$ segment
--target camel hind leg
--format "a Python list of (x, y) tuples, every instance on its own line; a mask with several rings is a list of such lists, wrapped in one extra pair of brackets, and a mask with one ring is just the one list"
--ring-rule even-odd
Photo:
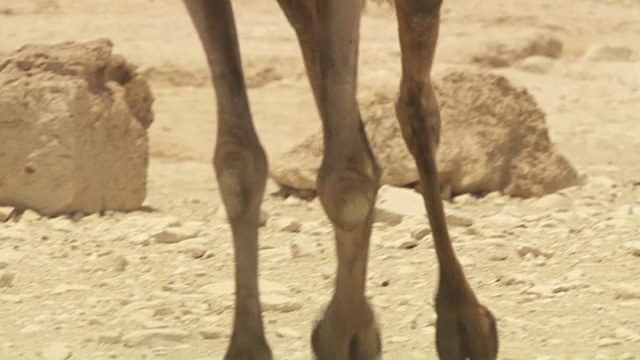
[(438, 318), (436, 326), (436, 343), (439, 357), (444, 360), (460, 360), (469, 358), (475, 360), (492, 360), (497, 357), (498, 347), (497, 331), (494, 317), (487, 308), (480, 304), (466, 279), (463, 269), (456, 256), (448, 232), (440, 193), (435, 160), (435, 156), (440, 134), (440, 118), (438, 106), (432, 87), (430, 75), (438, 36), (441, 0), (396, 0), (396, 9), (402, 58), (402, 77), (399, 96), (396, 106), (396, 113), (404, 139), (416, 162), (420, 178), (423, 196), (433, 234), (434, 243), (439, 263), (439, 283), (435, 305)]

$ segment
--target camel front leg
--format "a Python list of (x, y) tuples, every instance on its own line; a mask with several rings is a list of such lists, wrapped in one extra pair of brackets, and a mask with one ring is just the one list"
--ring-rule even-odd
[(265, 187), (268, 167), (266, 155), (260, 143), (253, 124), (242, 71), (236, 29), (230, 0), (184, 0), (204, 48), (212, 75), (217, 100), (218, 118), (218, 128), (214, 158), (214, 166), (223, 202), (232, 231), (235, 261), (235, 301), (233, 331), (225, 359), (271, 360), (272, 356), (264, 334), (258, 286), (258, 236), (259, 214)]
[(438, 105), (432, 87), (430, 74), (438, 36), (441, 0), (396, 0), (396, 11), (398, 22), (402, 59), (402, 77), (396, 112), (404, 139), (417, 164), (424, 200), (433, 234), (434, 243), (439, 263), (439, 283), (435, 305), (438, 318), (436, 326), (436, 344), (440, 359), (447, 360), (492, 360), (497, 357), (498, 347), (497, 331), (494, 317), (488, 309), (479, 303), (465, 276), (463, 269), (456, 256), (449, 235), (439, 188), (435, 156), (440, 134), (440, 118)]

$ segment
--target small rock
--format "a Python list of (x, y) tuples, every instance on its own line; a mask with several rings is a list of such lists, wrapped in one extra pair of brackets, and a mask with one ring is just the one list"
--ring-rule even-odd
[(620, 344), (621, 342), (620, 340), (612, 338), (600, 338), (597, 343), (598, 347), (608, 347)]
[(277, 328), (275, 332), (276, 336), (282, 338), (299, 338), (302, 336), (298, 332), (290, 328)]
[(615, 290), (614, 298), (617, 299), (629, 300), (632, 299), (640, 299), (640, 286), (636, 285), (627, 284), (623, 284), (618, 286)]
[(207, 249), (206, 244), (206, 240), (201, 238), (194, 238), (188, 239), (182, 241), (176, 245), (179, 252), (189, 254), (192, 258), (197, 259), (202, 258), (206, 252)]
[(156, 243), (171, 244), (178, 243), (185, 240), (194, 238), (198, 236), (201, 230), (193, 226), (183, 226), (179, 227), (170, 227), (163, 230), (153, 235), (153, 239), (154, 239)]
[(20, 219), (21, 222), (32, 222), (40, 220), (44, 217), (38, 213), (30, 209), (27, 209), (21, 214)]
[(550, 70), (553, 65), (553, 61), (550, 57), (538, 55), (534, 55), (526, 58), (521, 62), (520, 67), (523, 70), (531, 73), (540, 74), (545, 74)]
[(260, 227), (264, 227), (266, 224), (269, 218), (269, 214), (266, 210), (262, 209), (260, 210), (259, 221), (259, 225)]
[(62, 343), (50, 343), (43, 349), (39, 357), (44, 360), (66, 360), (71, 358), (73, 354), (73, 350), (68, 344)]
[(626, 62), (630, 60), (633, 53), (633, 50), (625, 46), (617, 45), (596, 44), (589, 47), (584, 54), (582, 58), (584, 60), (598, 62)]
[(0, 206), (0, 222), (6, 222), (13, 213), (14, 209), (15, 208), (11, 207)]
[(540, 210), (547, 211), (567, 211), (571, 209), (571, 203), (568, 197), (562, 195), (557, 193), (553, 193), (542, 197), (532, 202), (530, 205)]
[(186, 340), (190, 336), (189, 332), (177, 329), (167, 328), (161, 329), (153, 329), (133, 331), (125, 335), (122, 339), (125, 345), (125, 346), (132, 347), (150, 343), (157, 340), (171, 341), (178, 342)]
[(492, 261), (503, 261), (507, 259), (508, 259), (508, 254), (504, 252), (497, 252), (495, 253), (494, 253), (488, 258)]
[(635, 360), (637, 359), (636, 356), (631, 353), (624, 353), (618, 357), (618, 360)]
[(411, 230), (411, 234), (414, 240), (420, 241), (427, 237), (427, 236), (431, 234), (432, 231), (430, 227), (426, 225), (422, 225), (424, 226), (418, 226)]
[(317, 242), (312, 239), (305, 237), (296, 236), (290, 243), (290, 253), (292, 258), (307, 257), (313, 257), (320, 254), (322, 252)]
[(418, 246), (419, 244), (419, 242), (417, 240), (413, 239), (408, 239), (406, 240), (402, 240), (397, 243), (396, 247), (400, 249), (412, 249)]
[(117, 344), (121, 342), (122, 342), (123, 334), (122, 330), (116, 330), (114, 331), (104, 332), (98, 335), (96, 339), (98, 343), (103, 344)]
[(301, 308), (302, 304), (298, 301), (290, 297), (278, 294), (262, 294), (261, 299), (262, 309), (265, 311), (290, 312), (295, 311)]
[(210, 340), (220, 339), (221, 338), (225, 336), (225, 332), (220, 328), (215, 326), (208, 326), (199, 330), (199, 333), (203, 339)]
[(616, 338), (624, 340), (632, 341), (633, 342), (640, 342), (640, 334), (638, 333), (623, 327), (617, 327), (614, 332), (616, 337)]
[(128, 241), (130, 244), (135, 245), (141, 245), (146, 246), (150, 244), (152, 239), (145, 233), (140, 233), (142, 234), (137, 234), (132, 236)]
[(583, 275), (584, 272), (580, 269), (576, 269), (569, 272), (564, 275), (564, 279), (568, 280), (569, 281), (574, 281), (580, 279)]
[(274, 230), (285, 232), (298, 232), (301, 227), (300, 223), (294, 219), (290, 218), (274, 218), (269, 220), (268, 227)]
[(628, 243), (627, 242), (626, 246), (630, 251), (632, 255), (640, 257), (640, 241), (633, 241)]
[(451, 213), (446, 215), (446, 220), (448, 225), (452, 227), (468, 227), (472, 225), (473, 225), (473, 219), (460, 215)]
[(516, 285), (525, 284), (532, 285), (534, 284), (534, 280), (533, 276), (529, 275), (517, 274), (512, 274), (505, 276), (502, 282), (505, 285)]
[(14, 273), (4, 271), (6, 272), (0, 272), (0, 287), (10, 287), (15, 277)]
[(556, 288), (552, 285), (535, 285), (525, 290), (524, 291), (525, 294), (530, 294), (535, 295), (541, 297), (546, 297), (553, 296), (555, 293), (554, 288)]
[(535, 257), (543, 256), (546, 258), (551, 258), (553, 254), (552, 252), (548, 251), (543, 251), (536, 247), (532, 245), (520, 245), (516, 250), (519, 256), (523, 258), (530, 254), (534, 256)]
[(457, 196), (453, 199), (453, 202), (457, 204), (465, 205), (469, 205), (477, 203), (477, 198), (469, 193), (465, 193)]

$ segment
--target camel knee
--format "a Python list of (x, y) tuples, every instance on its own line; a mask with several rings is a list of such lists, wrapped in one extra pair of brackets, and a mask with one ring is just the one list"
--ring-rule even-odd
[(318, 196), (329, 219), (338, 229), (349, 230), (364, 223), (373, 208), (379, 184), (380, 170), (372, 156), (368, 161), (368, 166), (360, 168), (354, 167), (350, 168), (346, 167), (333, 168), (321, 167), (318, 177)]
[(400, 9), (405, 11), (409, 16), (412, 26), (418, 26), (426, 20), (430, 18), (435, 18), (438, 16), (443, 0), (396, 0), (396, 6)]
[(224, 138), (217, 142), (213, 163), (222, 199), (227, 211), (227, 216), (231, 221), (251, 212), (258, 214), (265, 188), (268, 170), (268, 164), (265, 152), (258, 140), (250, 141), (246, 138), (238, 140)]

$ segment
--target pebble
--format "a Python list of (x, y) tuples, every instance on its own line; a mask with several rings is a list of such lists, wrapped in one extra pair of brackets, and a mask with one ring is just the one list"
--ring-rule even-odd
[(193, 238), (187, 239), (182, 241), (177, 244), (178, 252), (187, 254), (191, 256), (192, 258), (197, 259), (202, 258), (207, 251), (206, 240), (202, 238)]
[(276, 329), (275, 333), (277, 337), (284, 338), (301, 338), (301, 337), (300, 333), (293, 329), (284, 327)]
[(0, 273), (0, 288), (3, 287), (8, 287), (12, 286), (13, 281), (15, 277), (15, 273), (4, 271)]
[(0, 206), (0, 222), (4, 222), (7, 221), (13, 212), (14, 208), (12, 207)]
[(122, 342), (123, 334), (122, 330), (113, 330), (115, 331), (111, 331), (100, 333), (97, 337), (97, 342), (101, 344), (117, 344), (121, 342)]
[(71, 358), (73, 354), (73, 349), (67, 344), (63, 343), (59, 343), (49, 343), (41, 352), (39, 357), (43, 360), (66, 360)]
[(640, 334), (624, 327), (617, 327), (614, 332), (615, 336), (619, 339), (626, 340), (634, 342), (640, 342)]
[(593, 44), (585, 52), (582, 58), (584, 60), (598, 62), (626, 62), (630, 60), (633, 53), (632, 49), (623, 45), (607, 44)]
[(197, 237), (202, 230), (194, 226), (182, 226), (180, 227), (170, 227), (160, 231), (154, 234), (153, 238), (156, 243), (169, 244), (173, 244), (178, 243), (185, 240)]
[(540, 55), (536, 55), (525, 58), (520, 64), (520, 68), (525, 71), (537, 74), (542, 74), (546, 73), (550, 70), (553, 65), (553, 59), (549, 57)]
[(222, 329), (216, 326), (209, 326), (199, 329), (198, 331), (202, 338), (208, 340), (213, 340), (221, 338), (225, 336), (225, 331)]
[(553, 254), (553, 252), (549, 251), (544, 251), (535, 246), (531, 245), (521, 245), (517, 247), (516, 252), (517, 252), (519, 256), (523, 258), (530, 254), (534, 256), (535, 257), (543, 256), (546, 258), (551, 258)]
[(291, 258), (309, 257), (313, 257), (318, 255), (323, 252), (318, 243), (311, 238), (307, 237), (297, 236), (291, 240), (290, 245), (290, 252)]
[(133, 331), (123, 336), (122, 340), (125, 346), (132, 347), (150, 343), (158, 340), (179, 342), (185, 340), (190, 336), (189, 332), (182, 330), (170, 328), (163, 328), (159, 329), (155, 329), (139, 330)]
[(446, 215), (446, 220), (448, 225), (452, 227), (468, 227), (473, 225), (473, 220), (472, 218), (453, 213), (450, 213)]
[(264, 294), (264, 292), (261, 296), (261, 302), (263, 311), (274, 311), (281, 312), (285, 313), (295, 311), (301, 308), (302, 304), (297, 300), (288, 296), (277, 294)]
[(270, 229), (283, 232), (298, 232), (302, 227), (301, 223), (294, 219), (290, 218), (283, 217), (281, 218), (274, 218), (270, 219), (267, 225)]
[(624, 285), (618, 285), (615, 290), (614, 297), (616, 299), (628, 300), (633, 299), (640, 299), (640, 285), (622, 284)]
[(628, 243), (624, 245), (628, 248), (632, 255), (640, 257), (640, 241), (633, 241)]

